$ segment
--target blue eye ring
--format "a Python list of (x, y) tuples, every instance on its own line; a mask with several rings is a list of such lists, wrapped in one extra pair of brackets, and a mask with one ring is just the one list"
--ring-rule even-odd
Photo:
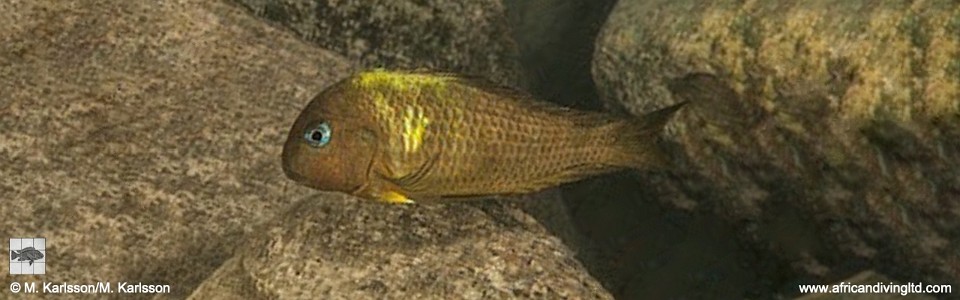
[(315, 126), (308, 128), (304, 133), (304, 138), (306, 142), (310, 145), (314, 147), (322, 147), (326, 145), (330, 142), (331, 136), (331, 129), (328, 123), (324, 121)]

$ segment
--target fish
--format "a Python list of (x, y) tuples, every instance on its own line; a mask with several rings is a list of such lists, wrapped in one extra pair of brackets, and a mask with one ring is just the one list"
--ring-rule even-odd
[(41, 252), (33, 247), (27, 247), (18, 251), (14, 250), (10, 250), (11, 257), (11, 261), (29, 261), (29, 265), (33, 265), (34, 261), (42, 259), (45, 256)]
[(341, 192), (367, 199), (391, 203), (410, 203), (512, 196), (526, 194), (593, 176), (625, 169), (653, 170), (663, 167), (667, 160), (655, 143), (666, 124), (685, 103), (676, 104), (639, 117), (623, 117), (601, 112), (576, 110), (536, 99), (530, 94), (480, 78), (449, 73), (374, 69), (353, 74), (321, 91), (303, 109), (292, 125), (282, 150), (282, 168), (286, 176), (299, 184), (322, 191)]

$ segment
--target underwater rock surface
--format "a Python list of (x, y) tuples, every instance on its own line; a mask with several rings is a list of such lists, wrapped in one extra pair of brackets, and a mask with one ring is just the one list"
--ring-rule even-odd
[[(0, 80), (0, 129), (0, 192), (5, 204), (0, 206), (0, 237), (47, 237), (47, 282), (137, 281), (171, 285), (173, 293), (157, 297), (180, 299), (189, 295), (211, 275), (219, 281), (237, 260), (273, 285), (291, 284), (285, 292), (296, 293), (300, 283), (284, 280), (289, 263), (315, 266), (317, 261), (285, 260), (274, 266), (249, 252), (272, 255), (310, 254), (286, 247), (281, 254), (254, 245), (268, 245), (277, 230), (289, 229), (288, 238), (306, 232), (317, 235), (277, 246), (330, 242), (321, 262), (333, 267), (371, 271), (389, 266), (381, 260), (401, 257), (394, 269), (411, 276), (442, 267), (465, 272), (441, 285), (424, 285), (407, 291), (432, 294), (455, 289), (485, 294), (522, 293), (584, 297), (608, 297), (573, 258), (572, 253), (515, 207), (523, 204), (502, 202), (403, 209), (325, 193), (294, 204), (315, 191), (288, 182), (279, 167), (280, 150), (292, 120), (313, 95), (354, 69), (345, 59), (270, 26), (236, 6), (216, 1), (24, 1), (0, 3)], [(379, 281), (398, 294), (397, 282), (384, 279)], [(394, 249), (399, 256), (373, 256)], [(263, 223), (274, 224), (265, 231), (256, 228)], [(21, 280), (2, 273), (6, 282)], [(373, 283), (379, 274), (370, 273), (368, 279)], [(413, 258), (429, 252), (429, 259)], [(269, 294), (269, 286), (255, 285)], [(309, 218), (296, 218), (309, 212)]]
[(558, 238), (551, 237), (539, 223), (518, 208), (489, 201), (488, 205), (460, 204), (421, 206), (388, 206), (343, 195), (322, 193), (300, 201), (278, 218), (271, 222), (195, 292), (193, 299), (457, 299), (516, 298), (539, 299), (609, 299), (613, 298), (585, 270)]
[(344, 1), (282, 0), (233, 0), (241, 3), (255, 14), (292, 30), (304, 39), (341, 54), (365, 67), (422, 68), (485, 76), (497, 82), (520, 85), (521, 74), (517, 58), (518, 54), (517, 47), (511, 38), (503, 5), (497, 0), (463, 1), (429, 0), (424, 1), (402, 0), (348, 0)]
[[(48, 246), (46, 275), (32, 280), (77, 283), (128, 281), (171, 285), (170, 298), (182, 298), (227, 259), (256, 224), (271, 218), (308, 190), (288, 184), (277, 162), (290, 120), (300, 109), (301, 102), (351, 69), (343, 58), (316, 48), (257, 20), (241, 9), (215, 1), (52, 1), (0, 1), (0, 106), (0, 221), (0, 237), (46, 237)], [(3, 273), (4, 282), (26, 280)]]
[[(280, 171), (278, 153), (292, 120), (311, 97), (355, 66), (430, 67), (476, 74), (513, 85), (535, 76), (541, 80), (533, 89), (562, 104), (589, 107), (593, 91), (570, 93), (564, 86), (591, 86), (563, 64), (590, 65), (567, 55), (580, 50), (564, 36), (592, 42), (570, 19), (591, 19), (598, 4), (560, 0), (514, 3), (526, 54), (520, 59), (542, 68), (521, 73), (499, 1), (240, 1), (252, 12), (282, 26), (269, 27), (239, 6), (216, 1), (81, 1), (0, 1), (0, 155), (0, 237), (41, 235), (51, 245), (45, 282), (139, 281), (172, 285), (174, 293), (160, 298), (215, 295), (270, 298), (288, 295), (367, 297), (380, 294), (552, 298), (610, 298), (589, 275), (600, 278), (611, 294), (627, 299), (685, 295), (694, 298), (769, 298), (772, 290), (791, 296), (798, 282), (833, 283), (867, 267), (892, 276), (891, 280), (957, 284), (960, 271), (960, 141), (957, 92), (960, 14), (955, 1), (930, 1), (907, 5), (853, 1), (808, 8), (770, 2), (620, 1), (596, 44), (594, 78), (607, 105), (637, 114), (684, 100), (693, 101), (671, 125), (666, 145), (677, 161), (671, 172), (598, 178), (524, 199), (396, 209), (340, 195), (320, 193), (292, 184)], [(612, 254), (594, 262), (580, 257), (592, 243), (616, 245)], [(297, 39), (309, 40), (348, 57), (334, 55)]]
[(667, 176), (647, 176), (664, 198), (695, 199), (675, 203), (676, 207), (712, 210), (740, 228), (737, 236), (790, 262), (791, 271), (809, 275), (809, 280), (838, 280), (863, 266), (873, 266), (897, 280), (960, 284), (960, 169), (960, 6), (954, 1), (887, 2), (853, 1), (804, 3), (785, 1), (689, 1), (621, 0), (614, 9), (597, 41), (592, 72), (603, 100), (612, 108), (624, 108), (635, 115), (684, 100), (692, 103), (669, 125), (665, 148), (672, 149), (675, 163)]

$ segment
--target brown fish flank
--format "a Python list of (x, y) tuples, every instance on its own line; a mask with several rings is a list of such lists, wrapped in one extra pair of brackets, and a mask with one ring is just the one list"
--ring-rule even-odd
[(283, 168), (288, 177), (307, 186), (322, 190), (344, 192), (367, 198), (396, 203), (454, 198), (527, 193), (594, 175), (626, 168), (644, 169), (664, 163), (654, 145), (654, 141), (664, 125), (683, 104), (668, 107), (637, 119), (620, 118), (597, 112), (578, 111), (535, 100), (527, 94), (481, 81), (447, 74), (399, 72), (377, 70), (357, 74), (334, 85), (315, 97), (294, 123), (283, 150)]

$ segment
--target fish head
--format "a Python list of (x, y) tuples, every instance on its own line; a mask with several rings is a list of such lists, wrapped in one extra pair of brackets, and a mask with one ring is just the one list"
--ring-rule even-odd
[(292, 126), (283, 148), (282, 157), (282, 167), (287, 177), (303, 185), (319, 190), (351, 193), (362, 187), (367, 181), (368, 172), (373, 160), (376, 147), (375, 125), (369, 113), (364, 111), (356, 94), (342, 84), (338, 84), (324, 91), (314, 98), (300, 114)]

